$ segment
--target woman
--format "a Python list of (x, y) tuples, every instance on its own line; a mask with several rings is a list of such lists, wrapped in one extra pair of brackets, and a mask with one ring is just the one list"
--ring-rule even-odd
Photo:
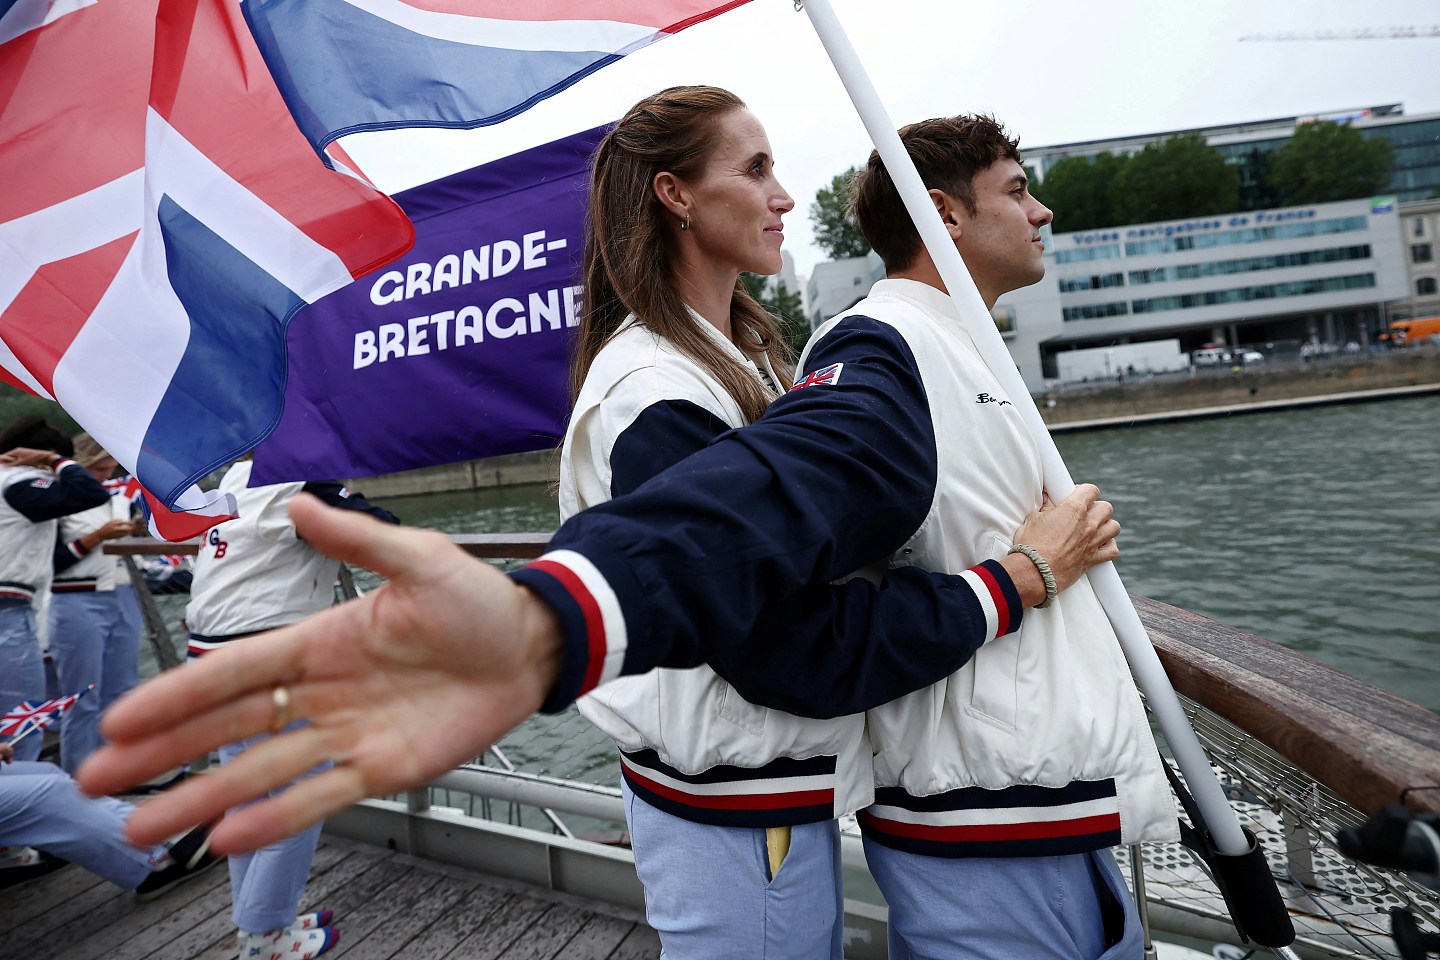
[[(661, 92), (635, 105), (599, 145), (594, 162), (584, 269), (584, 315), (573, 370), (576, 405), (562, 449), (560, 495), (562, 517), (631, 490), (723, 431), (753, 421), (790, 381), (790, 369), (774, 321), (743, 288), (740, 273), (775, 274), (781, 267), (782, 218), (795, 204), (774, 176), (770, 145), (761, 126), (735, 95), (714, 87), (676, 87)], [(621, 679), (581, 702), (580, 711), (620, 745), (627, 818), (650, 921), (671, 957), (839, 957), (843, 927), (836, 817), (865, 805), (870, 798), (870, 759), (859, 714), (833, 721), (804, 720), (745, 703), (708, 666)]]

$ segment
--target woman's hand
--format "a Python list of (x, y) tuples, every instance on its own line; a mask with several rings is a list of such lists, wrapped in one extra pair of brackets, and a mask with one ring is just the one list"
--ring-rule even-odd
[[(1113, 505), (1099, 498), (1099, 488), (1091, 484), (1080, 484), (1058, 505), (1046, 496), (1041, 509), (1027, 517), (1016, 532), (1013, 542), (1031, 545), (1049, 563), (1058, 590), (1063, 591), (1092, 566), (1116, 559), (1120, 550), (1115, 540), (1121, 530), (1120, 524), (1113, 519)], [(1022, 554), (1011, 554), (1004, 561), (1027, 608), (1045, 599), (1044, 584), (1034, 564)]]
[[(549, 608), (488, 564), (476, 561), (438, 533), (385, 525), (364, 514), (330, 508), (303, 494), (290, 507), (298, 531), (307, 543), (334, 557), (376, 571), (388, 581), (366, 595), (288, 627), (239, 641), (143, 684), (108, 711), (101, 726), (109, 745), (90, 757), (76, 778), (91, 795), (111, 793), (231, 742), (267, 732), (280, 714), (311, 724), (249, 748), (236, 760), (146, 802), (128, 819), (127, 836), (137, 847), (154, 843), (278, 788), (326, 759), (336, 766), (292, 786), (276, 797), (226, 816), (211, 837), (219, 852), (245, 852), (270, 844), (368, 796), (392, 793), (421, 785), (478, 754), (537, 710), (556, 680), (560, 666), (560, 631)], [(289, 693), (289, 709), (278, 708), (272, 691), (283, 685)]]
[(92, 550), (105, 541), (136, 535), (138, 525), (128, 520), (111, 519), (100, 527), (85, 534), (79, 538), (82, 545), (88, 550)]

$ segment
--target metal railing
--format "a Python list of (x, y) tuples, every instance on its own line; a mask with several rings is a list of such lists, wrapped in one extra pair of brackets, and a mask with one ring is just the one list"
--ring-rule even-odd
[[(1407, 787), (1440, 783), (1440, 725), (1435, 714), (1297, 653), (1184, 610), (1136, 597), (1137, 610), (1243, 823), (1260, 836), (1298, 929), (1297, 954), (1314, 958), (1394, 957), (1385, 911), (1392, 906), (1409, 907), (1427, 930), (1440, 929), (1440, 895), (1396, 873), (1354, 863), (1338, 851), (1333, 840), (1336, 830), (1362, 822), (1364, 811), (1399, 799)], [(502, 751), (493, 749), (428, 785), (401, 796), (368, 800), (328, 821), (330, 832), (637, 910), (644, 906), (629, 850), (580, 838), (563, 815), (623, 824), (620, 790), (517, 770)], [(1221, 899), (1203, 866), (1178, 844), (1150, 844), (1143, 849), (1145, 887), (1156, 928), (1214, 940), (1234, 939)], [(847, 898), (847, 956), (857, 959), (884, 956), (884, 907)], [(532, 558), (544, 551), (545, 534), (455, 536), (470, 554), (490, 560)], [(151, 541), (116, 541), (106, 547), (128, 560), (136, 554), (193, 552), (194, 548)], [(846, 868), (865, 869), (858, 833), (850, 823), (841, 846)], [(152, 601), (145, 617), (154, 644), (175, 649)], [(1414, 810), (1440, 810), (1440, 790), (1406, 794)], [(521, 809), (540, 810), (549, 831), (524, 827)], [(1118, 847), (1116, 854), (1127, 867), (1130, 851)], [(454, 795), (470, 799), (457, 808)], [(356, 593), (347, 576), (346, 594)]]

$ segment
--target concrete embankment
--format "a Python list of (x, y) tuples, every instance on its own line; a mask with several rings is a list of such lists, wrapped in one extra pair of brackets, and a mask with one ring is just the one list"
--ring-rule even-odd
[(1370, 358), (1299, 365), (1252, 366), (1239, 371), (1217, 370), (1190, 377), (1166, 377), (1105, 386), (1071, 388), (1059, 393), (1037, 396), (1042, 416), (1053, 432), (1260, 412), (1308, 406), (1394, 398), (1440, 391), (1440, 353), (1412, 351)]
[[(1242, 371), (1206, 371), (1200, 376), (1131, 381), (1122, 385), (1070, 388), (1057, 394), (1036, 396), (1043, 416), (1053, 432), (1101, 428), (1401, 396), (1440, 391), (1440, 352), (1411, 351), (1372, 358), (1294, 366), (1275, 364), (1269, 370), (1253, 366)], [(559, 458), (553, 449), (452, 464), (347, 481), (369, 497), (382, 498), (553, 481)], [(1047, 405), (1053, 395), (1055, 406)]]
[(350, 488), (362, 490), (366, 497), (380, 499), (392, 497), (551, 482), (558, 471), (558, 455), (553, 449), (450, 464), (345, 481)]

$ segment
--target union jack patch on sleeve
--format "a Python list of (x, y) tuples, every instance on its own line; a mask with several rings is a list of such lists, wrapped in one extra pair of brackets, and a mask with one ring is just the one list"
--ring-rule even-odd
[(791, 389), (795, 390), (818, 385), (833, 385), (838, 383), (844, 366), (843, 362), (833, 364), (816, 370), (808, 374), (794, 383)]

